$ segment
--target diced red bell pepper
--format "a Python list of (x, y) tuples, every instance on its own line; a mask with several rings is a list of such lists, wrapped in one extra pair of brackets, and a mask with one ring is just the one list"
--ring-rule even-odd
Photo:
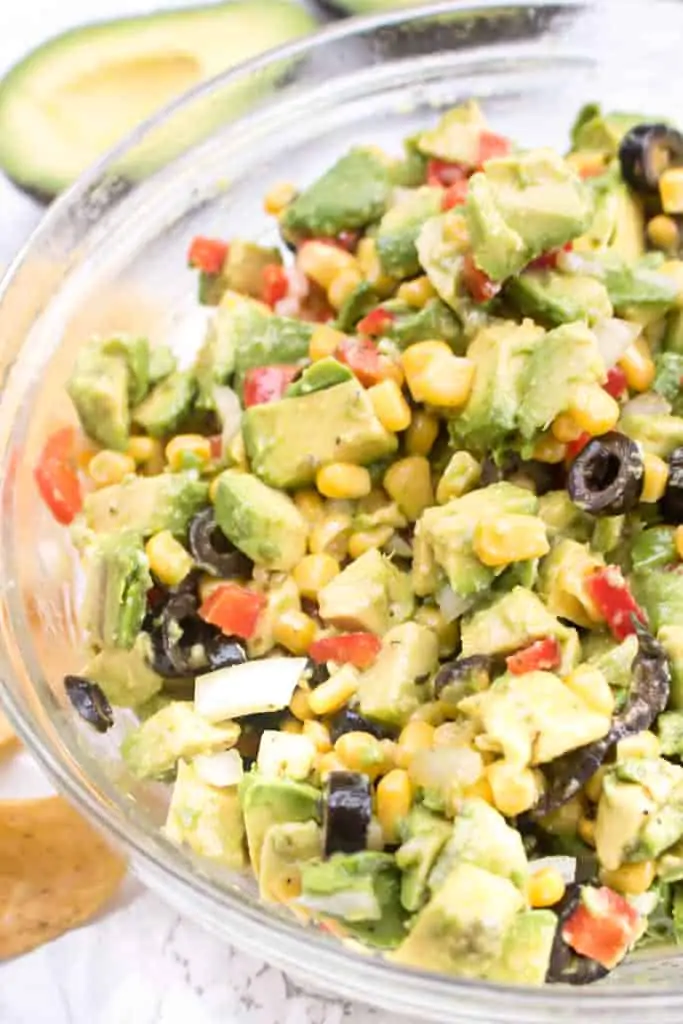
[(221, 240), (208, 238), (201, 236), (196, 236), (191, 242), (188, 253), (188, 262), (189, 266), (211, 275), (219, 274), (229, 250), (228, 244)]
[(465, 203), (469, 185), (468, 179), (463, 179), (448, 187), (445, 191), (443, 195), (441, 204), (442, 210), (446, 211)]
[(528, 646), (507, 657), (506, 662), (508, 670), (515, 675), (522, 675), (529, 672), (543, 670), (551, 670), (559, 666), (561, 661), (561, 650), (558, 640), (554, 637), (546, 637), (532, 643)]
[(223, 451), (223, 440), (221, 434), (215, 434), (208, 438), (210, 445), (211, 458), (214, 460), (218, 460), (222, 457)]
[(529, 269), (539, 270), (546, 269), (556, 269), (559, 256), (564, 252), (570, 252), (574, 244), (570, 241), (560, 248), (550, 250), (538, 256), (528, 264)]
[(433, 158), (428, 161), (427, 168), (427, 184), (434, 187), (442, 186), (447, 188), (459, 181), (465, 180), (468, 176), (468, 171), (462, 164), (449, 162)]
[(354, 253), (357, 249), (361, 234), (359, 231), (353, 230), (343, 230), (336, 236), (335, 241), (338, 246), (348, 252)]
[(476, 266), (472, 254), (468, 253), (464, 258), (463, 269), (463, 281), (475, 302), (482, 303), (489, 301), (500, 291), (501, 285), (491, 280), (486, 273)]
[(236, 584), (228, 583), (217, 588), (201, 605), (198, 614), (204, 621), (221, 629), (223, 633), (249, 640), (255, 633), (259, 617), (266, 604), (266, 599), (263, 594), (249, 590)]
[(395, 319), (395, 315), (389, 311), (378, 307), (372, 311), (358, 322), (356, 329), (357, 333), (370, 337), (379, 336), (386, 330)]
[(383, 360), (375, 344), (369, 338), (349, 338), (341, 342), (335, 353), (336, 358), (347, 366), (365, 387), (370, 387), (384, 379), (385, 375)]
[(640, 935), (642, 921), (639, 914), (626, 898), (607, 887), (598, 888), (587, 887), (583, 890), (581, 903), (567, 920), (562, 929), (562, 937), (567, 944), (578, 953), (591, 958), (610, 971), (620, 962)]
[(492, 132), (486, 131), (482, 131), (480, 135), (479, 142), (478, 162), (480, 165), (493, 158), (505, 156), (511, 151), (511, 142), (508, 138)]
[(299, 372), (300, 367), (289, 365), (272, 365), (248, 369), (245, 375), (243, 390), (243, 399), (245, 408), (274, 401), (280, 399), (289, 385)]
[(75, 464), (75, 444), (77, 435), (74, 427), (65, 427), (56, 431), (48, 437), (34, 470), (34, 477), (41, 496), (57, 521), (64, 525), (69, 525), (82, 508), (82, 497), (81, 488)]
[(569, 462), (573, 461), (588, 443), (591, 439), (591, 435), (587, 432), (583, 432), (575, 440), (567, 443), (566, 450), (566, 460)]
[(331, 661), (343, 664), (349, 663), (360, 669), (367, 668), (374, 663), (382, 647), (381, 639), (372, 633), (364, 632), (355, 632), (320, 639), (313, 642), (308, 651), (309, 656), (316, 662), (324, 662)]
[(279, 301), (287, 296), (289, 288), (289, 282), (285, 268), (278, 264), (268, 264), (263, 267), (262, 274), (262, 298), (264, 302), (272, 307)]
[(607, 379), (603, 387), (606, 392), (614, 398), (617, 399), (623, 395), (627, 388), (627, 380), (625, 372), (618, 366), (611, 367), (607, 374)]
[(587, 594), (603, 617), (616, 640), (621, 641), (635, 632), (633, 616), (646, 626), (647, 620), (645, 612), (637, 603), (630, 590), (628, 584), (617, 567), (609, 566), (587, 576), (585, 583)]

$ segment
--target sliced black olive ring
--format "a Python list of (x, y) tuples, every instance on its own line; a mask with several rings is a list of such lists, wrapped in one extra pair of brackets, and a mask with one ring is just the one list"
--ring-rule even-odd
[(622, 139), (619, 150), (619, 157), (622, 177), (633, 190), (642, 194), (651, 194), (657, 192), (661, 175), (668, 167), (683, 163), (683, 135), (666, 124), (660, 123), (642, 123), (629, 130)]
[(113, 711), (108, 699), (98, 684), (83, 677), (68, 674), (64, 679), (64, 685), (65, 691), (72, 705), (83, 720), (94, 727), (99, 733), (104, 733), (114, 725)]
[(327, 780), (324, 804), (324, 850), (326, 858), (337, 852), (352, 853), (364, 850), (367, 844), (367, 836), (372, 814), (372, 800), (369, 780), (366, 775), (348, 771), (336, 771), (329, 774)]
[(678, 524), (683, 523), (683, 446), (674, 450), (669, 459), (669, 473), (665, 492), (661, 502), (661, 507), (665, 522), (669, 524)]
[(644, 467), (641, 451), (637, 444), (625, 435), (612, 431), (591, 440), (575, 458), (569, 470), (567, 482), (568, 493), (574, 505), (596, 516), (622, 514), (631, 511), (638, 503), (643, 489)]
[(250, 577), (254, 565), (249, 558), (236, 548), (221, 530), (216, 521), (213, 509), (207, 508), (198, 513), (191, 521), (188, 533), (189, 547), (197, 565), (208, 573), (223, 578)]

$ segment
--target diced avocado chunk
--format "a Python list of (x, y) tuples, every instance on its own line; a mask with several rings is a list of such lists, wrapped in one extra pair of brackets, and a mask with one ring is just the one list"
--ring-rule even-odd
[(539, 986), (545, 983), (557, 927), (557, 917), (551, 910), (528, 910), (516, 915), (505, 937), (500, 957), (492, 964), (487, 973), (487, 980), (499, 982)]
[(646, 612), (652, 630), (656, 635), (662, 627), (674, 627), (683, 623), (683, 578), (681, 574), (657, 570), (636, 573), (633, 578), (633, 585), (637, 599)]
[(419, 310), (412, 309), (399, 300), (391, 300), (382, 307), (392, 313), (393, 319), (384, 329), (383, 336), (391, 340), (402, 350), (419, 341), (437, 339), (446, 341), (457, 354), (461, 354), (464, 350), (461, 340), (462, 331), (460, 323), (451, 310), (440, 298), (433, 297)]
[(144, 550), (140, 534), (132, 530), (125, 530), (119, 533), (99, 536), (89, 548), (86, 559), (86, 590), (81, 610), (81, 622), (94, 646), (104, 648), (132, 648), (139, 633), (147, 608), (147, 593), (152, 584), (148, 560)]
[(663, 340), (663, 346), (665, 350), (679, 354), (683, 353), (683, 310), (675, 309), (668, 314), (666, 320), (665, 332)]
[(306, 189), (289, 205), (280, 223), (286, 237), (336, 237), (342, 230), (362, 228), (381, 217), (386, 209), (392, 187), (390, 177), (388, 162), (371, 149), (354, 148), (334, 164), (325, 174)]
[(168, 345), (162, 344), (158, 344), (150, 349), (149, 363), (148, 368), (149, 385), (153, 386), (172, 374), (177, 368), (177, 360), (172, 350)]
[(508, 321), (493, 322), (482, 328), (468, 348), (467, 355), (475, 364), (475, 375), (471, 393), (461, 413), (450, 421), (449, 426), (453, 438), (481, 450), (497, 448), (515, 431), (519, 411), (526, 399), (524, 392), (526, 369), (532, 354), (544, 337), (544, 331), (528, 319), (519, 324)]
[(683, 711), (679, 710), (663, 712), (657, 719), (657, 732), (659, 737), (661, 753), (666, 757), (683, 757)]
[(260, 299), (263, 293), (263, 268), (269, 265), (282, 265), (282, 258), (279, 250), (274, 247), (265, 247), (250, 241), (232, 239), (221, 274), (228, 289)]
[(314, 820), (302, 822), (286, 822), (272, 825), (266, 833), (261, 851), (260, 869), (258, 878), (260, 898), (267, 902), (286, 903), (298, 897), (301, 891), (301, 869), (304, 863), (322, 857), (322, 832), (320, 827)]
[(481, 726), (487, 738), (487, 745), (503, 754), (506, 759), (517, 764), (542, 764), (603, 737), (609, 732), (612, 717), (593, 710), (567, 687), (558, 676), (546, 671), (534, 671), (519, 675), (507, 674), (501, 677), (487, 690), (464, 699), (459, 706), (463, 712), (473, 717)]
[(345, 923), (348, 932), (369, 945), (385, 949), (395, 948), (405, 936), (404, 915), (399, 899), (400, 886), (399, 875), (393, 856), (371, 850), (352, 854), (336, 854), (326, 861), (304, 863), (301, 871), (302, 891), (299, 904), (314, 913), (338, 919)]
[(401, 903), (406, 910), (412, 913), (419, 910), (427, 897), (427, 882), (433, 867), (451, 833), (451, 825), (446, 819), (430, 811), (422, 805), (418, 804), (412, 808), (403, 826), (403, 842), (396, 853), (396, 862), (402, 873), (401, 886)]
[(683, 411), (681, 404), (681, 381), (683, 377), (683, 353), (673, 352), (662, 352), (655, 357), (656, 373), (652, 388), (674, 405), (674, 412)]
[(400, 279), (416, 276), (421, 270), (416, 247), (416, 242), (422, 226), (426, 220), (440, 213), (443, 189), (428, 186), (424, 186), (406, 194), (386, 212), (379, 224), (375, 240), (379, 258), (383, 271), (389, 276)]
[(543, 561), (540, 576), (540, 592), (544, 598), (548, 611), (554, 615), (568, 620), (579, 626), (590, 628), (595, 625), (596, 617), (590, 598), (586, 590), (586, 578), (592, 572), (604, 566), (604, 559), (591, 551), (587, 544), (581, 544), (569, 538), (558, 541)]
[[(248, 459), (253, 472), (270, 486), (288, 489), (304, 485), (313, 481), (319, 466), (338, 461), (367, 464), (393, 453), (397, 447), (396, 437), (384, 428), (375, 414), (370, 397), (358, 381), (354, 379), (319, 392), (254, 406), (246, 410), (243, 419), (243, 436)], [(315, 432), (309, 429), (314, 422)]]
[(391, 626), (402, 622), (411, 616), (414, 604), (409, 577), (394, 566), (391, 561), (375, 549), (371, 549), (349, 564), (344, 570), (321, 589), (318, 596), (320, 618), (344, 630), (362, 630), (384, 635)]
[(605, 379), (606, 369), (594, 333), (585, 323), (577, 322), (558, 327), (546, 334), (532, 352), (527, 364), (521, 384), (523, 399), (518, 411), (518, 427), (523, 437), (529, 439), (548, 427), (557, 415), (567, 410), (576, 388), (579, 384), (600, 384)]
[(136, 531), (145, 537), (164, 530), (180, 535), (184, 534), (191, 518), (208, 503), (208, 485), (198, 479), (193, 471), (173, 474), (162, 474), (151, 477), (131, 476), (121, 483), (104, 488), (87, 495), (84, 501), (84, 514), (87, 527), (98, 533), (113, 533), (129, 529)]
[(663, 526), (654, 526), (637, 534), (631, 549), (631, 558), (633, 570), (637, 572), (663, 568), (676, 561), (677, 556), (675, 544), (675, 527)]
[(190, 414), (197, 391), (196, 379), (190, 371), (181, 371), (173, 374), (157, 384), (146, 398), (133, 412), (133, 420), (150, 435), (159, 438), (173, 433), (179, 429)]
[(470, 180), (465, 209), (476, 265), (495, 281), (501, 281), (519, 272), (534, 258), (544, 252), (562, 246), (585, 230), (590, 223), (591, 207), (589, 194), (567, 163), (552, 150), (538, 149), (521, 154), (490, 160)]
[(178, 767), (167, 818), (163, 831), (172, 842), (190, 847), (195, 853), (216, 861), (235, 871), (245, 867), (244, 830), (237, 786), (218, 788), (210, 785), (201, 778), (193, 764), (184, 760), (179, 760)]
[(565, 536), (581, 542), (589, 540), (593, 529), (593, 517), (579, 509), (571, 500), (566, 491), (551, 491), (539, 497), (538, 515), (546, 524), (548, 535), (551, 539)]
[(671, 707), (678, 710), (683, 710), (683, 625), (670, 624), (662, 626), (657, 633), (657, 638), (664, 648), (668, 658), (671, 671), (671, 686), (669, 702)]
[(236, 743), (240, 733), (240, 726), (232, 721), (213, 726), (194, 711), (189, 702), (174, 701), (160, 710), (126, 735), (121, 746), (121, 753), (128, 768), (137, 778), (154, 778), (162, 776), (174, 768), (180, 759), (192, 758), (198, 754), (215, 752), (231, 748)]
[(284, 777), (267, 777), (255, 772), (245, 776), (240, 784), (240, 798), (246, 831), (250, 860), (257, 878), (260, 874), (261, 853), (266, 836), (271, 826), (288, 822), (320, 822), (321, 806), (321, 792), (310, 785)]
[(150, 642), (146, 634), (140, 633), (130, 650), (116, 647), (103, 649), (91, 658), (83, 669), (83, 675), (100, 686), (110, 702), (116, 706), (136, 708), (150, 699), (161, 690), (164, 679), (149, 666)]
[(589, 653), (587, 659), (589, 663), (599, 669), (610, 686), (616, 690), (629, 691), (632, 681), (632, 666), (638, 651), (638, 639), (633, 633), (619, 644), (614, 644), (610, 638), (606, 638), (607, 648)]
[(481, 464), (470, 452), (463, 450), (454, 453), (445, 468), (438, 484), (436, 495), (438, 504), (445, 504), (455, 498), (460, 497), (477, 487), (481, 477)]
[(657, 877), (659, 881), (665, 885), (669, 883), (678, 882), (683, 880), (683, 841), (679, 841), (667, 850), (664, 854), (660, 856), (657, 862)]
[(510, 280), (506, 287), (506, 295), (525, 316), (530, 316), (540, 323), (551, 327), (576, 321), (586, 321), (590, 326), (602, 319), (611, 317), (613, 311), (607, 290), (601, 281), (585, 275), (569, 275), (547, 270), (538, 270), (526, 272)]
[(481, 314), (475, 307), (471, 295), (464, 282), (462, 273), (467, 245), (466, 227), (462, 213), (451, 211), (427, 220), (422, 226), (416, 242), (419, 261), (433, 287), (443, 302), (455, 312), (466, 334), (470, 334), (481, 325)]
[(217, 524), (228, 539), (255, 562), (268, 568), (286, 571), (293, 568), (305, 555), (308, 528), (305, 520), (289, 496), (269, 487), (253, 475), (229, 468), (219, 476), (215, 485), (214, 505)]
[(410, 931), (391, 959), (401, 964), (464, 977), (484, 977), (502, 955), (505, 939), (517, 915), (524, 907), (524, 898), (518, 889), (508, 880), (468, 863), (458, 863), (433, 897), (417, 916)]
[(629, 414), (622, 417), (618, 425), (621, 432), (639, 443), (647, 453), (653, 454), (665, 459), (669, 457), (675, 449), (683, 444), (683, 417), (654, 413), (652, 414)]
[(305, 369), (297, 379), (286, 390), (285, 397), (290, 398), (308, 394), (329, 388), (353, 379), (354, 375), (348, 367), (333, 357), (328, 357), (317, 361)]
[(360, 710), (365, 717), (391, 725), (404, 725), (421, 702), (419, 686), (438, 665), (438, 640), (435, 634), (426, 627), (414, 622), (406, 622), (391, 629), (384, 635), (382, 649), (374, 664), (361, 675), (358, 690)]
[(472, 168), (480, 165), (480, 143), (482, 132), (488, 129), (487, 123), (482, 111), (476, 101), (471, 100), (446, 112), (434, 128), (425, 130), (418, 136), (417, 143), (420, 152), (447, 162), (459, 164)]
[(509, 880), (519, 889), (524, 891), (528, 874), (527, 858), (521, 835), (515, 828), (509, 826), (501, 814), (483, 800), (476, 798), (465, 800), (461, 805), (454, 822), (451, 835), (429, 878), (429, 885), (432, 892), (436, 892), (444, 884), (456, 864), (465, 863), (473, 864), (482, 869)]
[(106, 356), (119, 357), (125, 361), (128, 371), (128, 395), (131, 406), (135, 405), (144, 398), (152, 382), (150, 378), (150, 365), (153, 351), (150, 347), (148, 338), (122, 335), (107, 339), (101, 343), (101, 351)]
[(374, 286), (370, 281), (362, 279), (344, 301), (332, 326), (345, 333), (353, 333), (358, 322), (380, 304), (381, 298)]
[(627, 526), (626, 516), (622, 514), (611, 516), (603, 516), (596, 521), (591, 539), (591, 548), (596, 552), (603, 555), (607, 555), (615, 551), (624, 539)]
[(602, 278), (616, 313), (627, 315), (634, 310), (650, 311), (657, 316), (662, 315), (676, 304), (678, 288), (672, 278), (662, 273), (643, 260), (638, 263), (628, 263), (616, 253), (608, 252), (601, 256)]
[(616, 156), (622, 137), (632, 128), (651, 119), (641, 114), (615, 112), (604, 114), (598, 104), (587, 104), (581, 109), (571, 130), (572, 150), (600, 151), (610, 156)]
[(637, 862), (657, 857), (683, 836), (683, 769), (660, 758), (638, 758), (619, 762), (606, 773), (598, 806), (595, 837), (597, 853), (601, 864), (609, 870), (617, 869), (622, 863)]
[(123, 450), (127, 447), (130, 427), (129, 398), (129, 372), (127, 360), (121, 356), (105, 354), (102, 343), (97, 339), (80, 347), (73, 370), (66, 386), (69, 395), (75, 407), (84, 431), (91, 439), (110, 449)]

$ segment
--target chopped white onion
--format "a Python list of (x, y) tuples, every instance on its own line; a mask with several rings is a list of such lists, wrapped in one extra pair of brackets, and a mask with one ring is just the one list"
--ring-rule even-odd
[(237, 750), (232, 749), (211, 754), (197, 755), (192, 762), (200, 778), (208, 784), (218, 788), (230, 787), (238, 784), (244, 775), (242, 758)]
[(220, 420), (222, 424), (222, 449), (224, 453), (241, 426), (242, 408), (238, 397), (232, 388), (222, 385), (217, 385), (214, 389), (214, 398)]
[(298, 682), (306, 666), (306, 658), (276, 657), (251, 661), (217, 670), (197, 677), (195, 683), (195, 711), (210, 722), (219, 722), (249, 714), (261, 713), (283, 709), (288, 705)]
[(655, 910), (660, 899), (660, 895), (656, 892), (649, 891), (637, 895), (627, 896), (627, 899), (631, 906), (643, 917), (647, 917)]
[(348, 888), (334, 893), (319, 895), (305, 894), (298, 898), (297, 904), (306, 908), (311, 911), (327, 914), (350, 921), (366, 921), (379, 920), (381, 916), (381, 909), (377, 898), (372, 891)]
[(626, 402), (622, 409), (622, 415), (642, 415), (646, 416), (651, 415), (665, 415), (670, 413), (672, 409), (670, 402), (663, 396), (655, 392), (647, 392), (638, 395)]
[(446, 585), (437, 592), (436, 597), (437, 603), (442, 614), (447, 622), (452, 622), (464, 614), (469, 608), (471, 603), (471, 599), (466, 599), (456, 595), (450, 585)]
[(599, 350), (605, 364), (608, 369), (612, 368), (630, 346), (639, 336), (642, 332), (642, 326), (622, 319), (613, 317), (604, 319), (598, 322), (593, 329), (597, 340)]
[(573, 883), (576, 877), (577, 861), (575, 857), (558, 855), (541, 858), (530, 862), (530, 871), (533, 873), (550, 868), (556, 870), (567, 884)]
[(410, 779), (416, 786), (445, 790), (455, 784), (468, 785), (475, 783), (482, 775), (484, 766), (482, 757), (478, 752), (464, 746), (462, 747), (444, 747), (431, 751), (427, 750), (419, 752), (412, 759), (409, 768)]
[(571, 251), (562, 251), (558, 254), (557, 261), (557, 266), (559, 270), (569, 274), (585, 274), (601, 279), (604, 275), (604, 268), (598, 261), (590, 259), (590, 257), (581, 253), (569, 250)]

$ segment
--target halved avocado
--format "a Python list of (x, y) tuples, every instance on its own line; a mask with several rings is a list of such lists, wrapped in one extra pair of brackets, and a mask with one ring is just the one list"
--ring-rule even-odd
[[(141, 121), (186, 90), (244, 60), (312, 30), (316, 26), (311, 14), (289, 0), (236, 0), (232, 2), (155, 13), (76, 28), (46, 42), (13, 67), (0, 84), (0, 168), (22, 188), (50, 197), (69, 185), (86, 168)], [(254, 76), (243, 90), (232, 87), (224, 96), (196, 103), (138, 148), (116, 170), (125, 179), (137, 179), (209, 132), (249, 96), (268, 85), (263, 76)]]

